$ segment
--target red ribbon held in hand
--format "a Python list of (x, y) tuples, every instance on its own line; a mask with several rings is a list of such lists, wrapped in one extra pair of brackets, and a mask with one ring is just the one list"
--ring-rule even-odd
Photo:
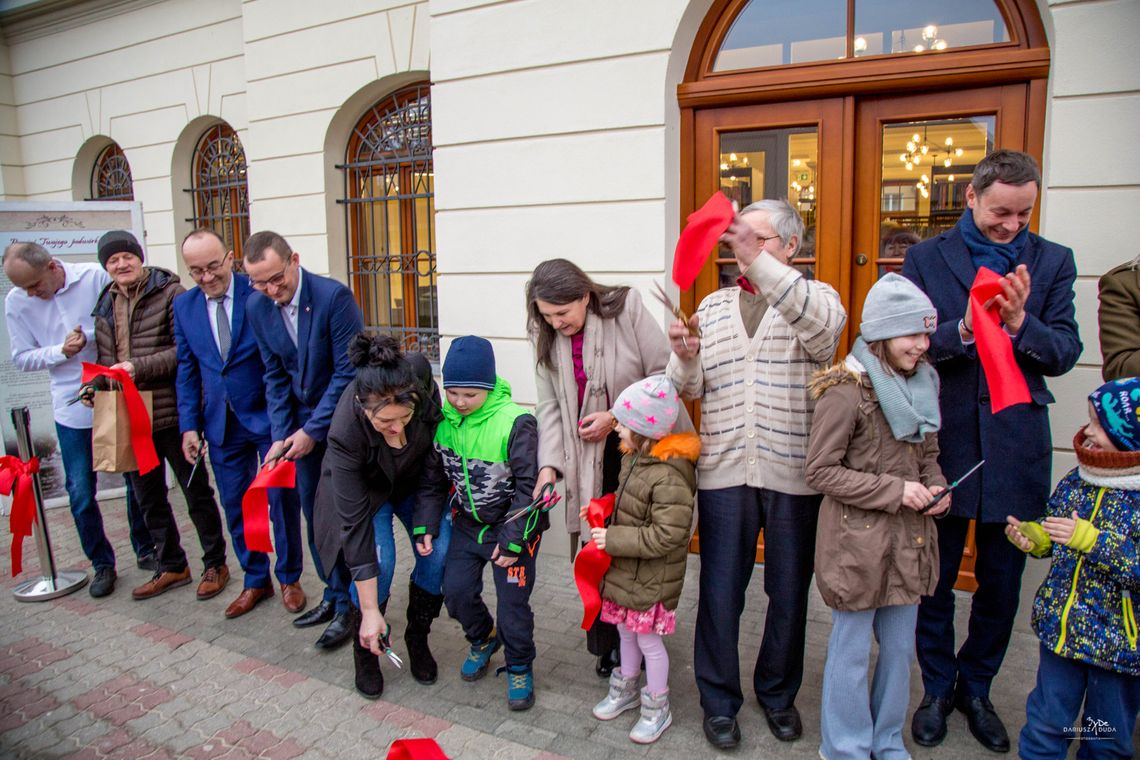
[(159, 465), (159, 461), (152, 437), (152, 424), (145, 405), (133, 380), (127, 371), (121, 368), (115, 369), (91, 363), (82, 362), (82, 384), (88, 384), (101, 375), (121, 384), (128, 413), (132, 444), (140, 476), (147, 473)]
[(19, 575), (22, 571), (22, 551), (23, 539), (31, 535), (36, 516), (33, 482), (34, 475), (39, 472), (40, 462), (34, 455), (26, 462), (15, 456), (0, 456), (0, 494), (13, 496), (13, 502), (10, 517), (12, 576)]
[(293, 460), (282, 460), (269, 470), (269, 465), (263, 466), (243, 496), (242, 505), (245, 541), (248, 550), (269, 553), (274, 551), (269, 535), (269, 512), (267, 488), (294, 488), (296, 483), (296, 466)]
[(1003, 294), (1002, 283), (1005, 278), (985, 267), (980, 267), (970, 291), (970, 303), (977, 350), (990, 393), (992, 413), (996, 414), (1010, 405), (1031, 402), (1031, 397), (1024, 376), (1014, 357), (1011, 338), (1001, 326), (999, 307), (995, 304), (985, 310), (984, 305), (996, 296)]
[(682, 292), (691, 288), (720, 236), (727, 230), (735, 215), (731, 201), (719, 190), (699, 209), (690, 215), (676, 245), (672, 278)]
[[(590, 540), (576, 555), (574, 566), (575, 582), (584, 606), (584, 616), (581, 626), (583, 630), (588, 630), (593, 624), (601, 610), (600, 584), (612, 561), (612, 557)], [(611, 493), (589, 502), (586, 519), (591, 528), (600, 528), (605, 526), (605, 520), (612, 514), (615, 504), (615, 495)]]

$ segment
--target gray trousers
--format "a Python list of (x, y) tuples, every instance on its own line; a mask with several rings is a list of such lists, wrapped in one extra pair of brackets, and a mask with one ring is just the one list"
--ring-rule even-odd
[[(873, 755), (878, 760), (903, 760), (909, 757), (902, 733), (908, 711), (910, 668), (914, 658), (917, 605), (903, 605), (856, 612), (832, 610), (832, 629), (829, 641), (822, 694), (821, 717), (821, 754), (826, 760), (865, 759)], [(868, 699), (868, 675), (872, 633), (878, 642), (879, 650)]]

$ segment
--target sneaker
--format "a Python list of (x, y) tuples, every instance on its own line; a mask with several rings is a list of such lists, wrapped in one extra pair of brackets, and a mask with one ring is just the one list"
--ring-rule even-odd
[(509, 710), (518, 711), (526, 710), (533, 706), (535, 701), (532, 669), (528, 666), (503, 666), (496, 671), (496, 675), (507, 672), (507, 698)]
[(466, 681), (475, 681), (483, 677), (488, 669), (491, 656), (502, 646), (493, 628), (490, 635), (482, 641), (471, 644), (469, 653), (461, 668), (461, 678)]
[(625, 678), (621, 673), (620, 668), (615, 668), (610, 676), (609, 685), (609, 691), (606, 697), (593, 708), (593, 714), (597, 719), (605, 721), (614, 719), (626, 711), (638, 706), (640, 702), (639, 686), (640, 674), (632, 678)]
[(196, 592), (197, 600), (209, 600), (222, 592), (227, 584), (230, 577), (227, 565), (223, 564), (219, 566), (208, 568), (204, 571)]
[(132, 590), (132, 597), (137, 600), (147, 599), (163, 593), (172, 588), (189, 584), (191, 580), (191, 574), (188, 567), (180, 571), (164, 571), (156, 572), (151, 580)]
[(672, 720), (668, 697), (668, 690), (658, 695), (649, 694), (648, 688), (643, 688), (640, 695), (641, 709), (640, 718), (631, 731), (628, 737), (634, 742), (640, 744), (654, 743), (671, 724)]
[(92, 598), (101, 598), (109, 595), (113, 592), (117, 576), (115, 569), (108, 567), (96, 569), (94, 577), (89, 587), (89, 593)]

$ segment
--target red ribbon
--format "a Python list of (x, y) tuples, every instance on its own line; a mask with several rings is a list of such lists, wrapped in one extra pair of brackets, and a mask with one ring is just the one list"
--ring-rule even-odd
[(393, 741), (389, 749), (386, 760), (449, 760), (436, 742), (430, 738), (422, 738), (420, 739), (400, 739)]
[[(601, 610), (600, 584), (612, 561), (612, 557), (590, 540), (577, 554), (574, 564), (575, 583), (584, 605), (584, 614), (581, 626), (583, 630), (587, 630), (593, 625)], [(591, 528), (600, 528), (605, 526), (605, 520), (612, 514), (615, 504), (615, 495), (611, 493), (589, 502), (586, 520)]]
[(270, 470), (268, 465), (263, 467), (250, 485), (243, 497), (242, 506), (245, 542), (248, 550), (269, 553), (274, 551), (269, 535), (269, 512), (267, 488), (294, 488), (296, 483), (296, 464), (290, 460), (283, 460)]
[(672, 278), (681, 290), (685, 291), (692, 287), (719, 237), (727, 230), (735, 215), (731, 201), (719, 190), (698, 210), (690, 214), (678, 240), (675, 250)]
[(1011, 338), (1001, 326), (999, 308), (996, 304), (985, 310), (984, 305), (996, 296), (1003, 294), (1002, 283), (1004, 278), (985, 267), (980, 267), (970, 291), (970, 303), (977, 350), (990, 393), (992, 413), (996, 414), (1008, 406), (1032, 401), (1023, 373), (1015, 361)]
[(151, 420), (137, 387), (128, 372), (122, 368), (116, 369), (90, 363), (82, 362), (82, 383), (88, 384), (101, 375), (121, 384), (128, 414), (132, 443), (139, 474), (145, 474), (159, 465), (159, 459), (153, 442)]
[(12, 576), (19, 575), (22, 571), (22, 547), (24, 538), (32, 535), (32, 527), (36, 520), (33, 478), (40, 468), (40, 463), (37, 457), (32, 457), (26, 462), (15, 456), (0, 456), (0, 493), (14, 497), (10, 517)]

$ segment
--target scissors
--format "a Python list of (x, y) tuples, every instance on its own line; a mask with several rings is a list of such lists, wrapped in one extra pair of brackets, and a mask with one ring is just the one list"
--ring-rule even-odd
[(502, 524), (504, 525), (509, 524), (527, 515), (537, 512), (546, 512), (553, 508), (560, 500), (561, 496), (557, 494), (552, 483), (546, 483), (540, 491), (539, 496), (530, 504), (505, 520)]
[(200, 442), (197, 455), (187, 481), (188, 485), (193, 482), (194, 476), (200, 464), (204, 457), (206, 446), (202, 431), (199, 431), (198, 434)]
[(919, 514), (925, 514), (933, 508), (948, 494), (985, 464), (986, 459), (982, 459), (965, 473), (952, 483), (944, 490), (937, 495), (925, 506), (919, 512)]
[(80, 402), (87, 396), (87, 391), (94, 392), (94, 387), (89, 383), (80, 386), (76, 396), (74, 398), (67, 402), (67, 406), (70, 406)]
[(654, 281), (653, 284), (655, 289), (653, 294), (673, 315), (687, 326), (690, 336), (700, 336), (700, 329), (694, 330), (689, 324), (689, 319), (685, 312), (673, 303), (666, 292), (658, 282)]
[(384, 654), (393, 665), (402, 669), (403, 661), (393, 650), (391, 646), (390, 639), (391, 627), (388, 625), (383, 635), (379, 637), (379, 642), (383, 650)]
[(285, 456), (291, 448), (292, 444), (290, 441), (279, 453), (263, 462), (262, 467), (264, 467), (277, 462)]

